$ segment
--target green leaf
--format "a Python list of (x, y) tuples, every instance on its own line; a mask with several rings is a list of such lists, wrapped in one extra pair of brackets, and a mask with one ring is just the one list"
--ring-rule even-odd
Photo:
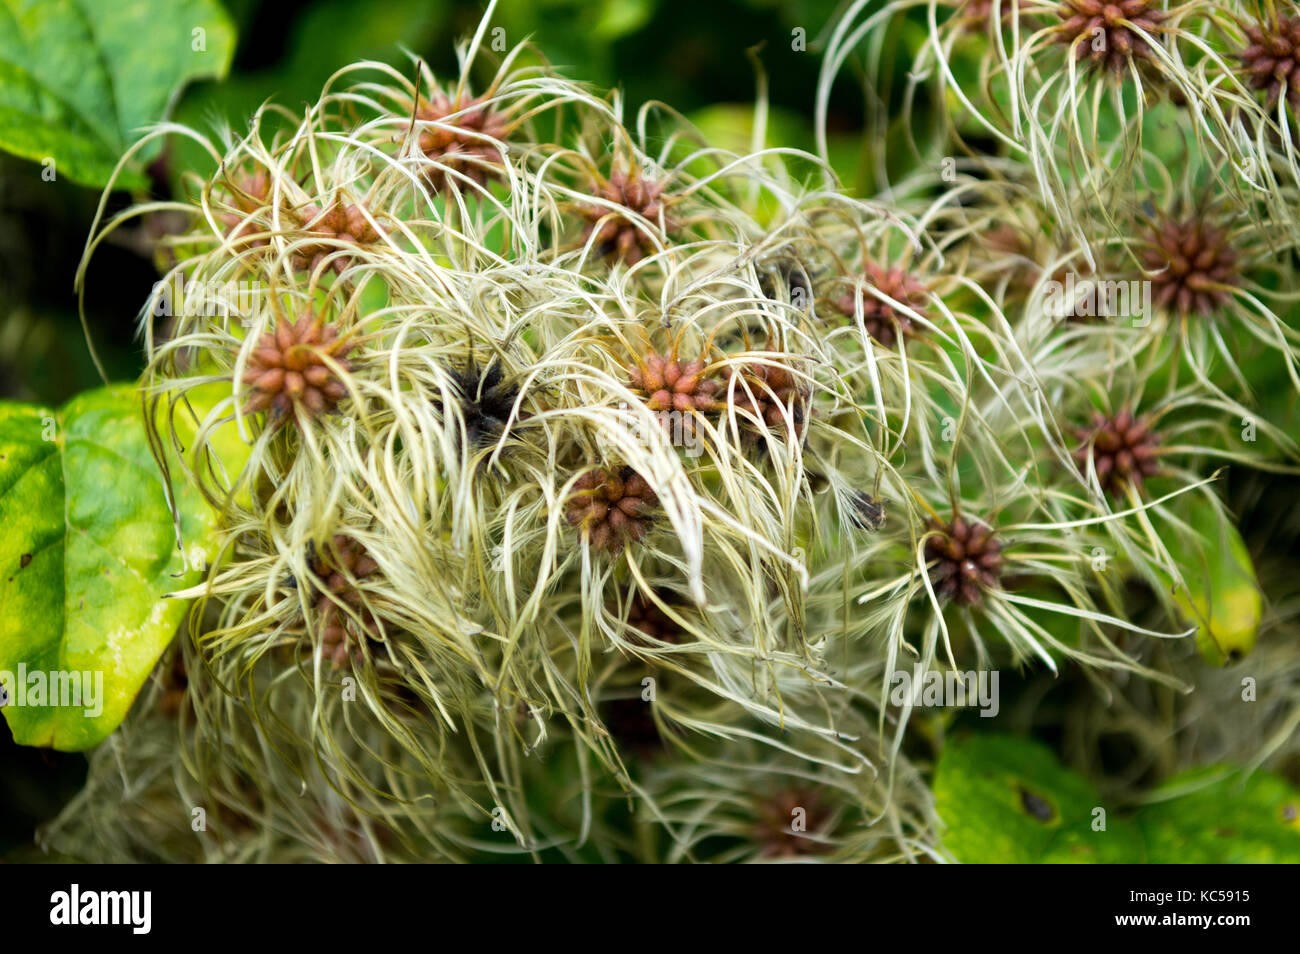
[(991, 734), (977, 734), (948, 742), (937, 767), (934, 787), (937, 811), (945, 824), (944, 844), (957, 860), (969, 863), (1300, 863), (1300, 794), (1280, 778), (1264, 772), (1245, 773), (1231, 766), (1208, 767), (1174, 777), (1155, 791), (1154, 800), (1127, 819), (1107, 810), (1104, 831), (1093, 831), (1096, 809), (1103, 807), (1095, 789), (1082, 776), (1061, 766), (1050, 749), (1036, 742)]
[(1136, 822), (1145, 835), (1149, 863), (1300, 863), (1300, 795), (1280, 778), (1265, 772), (1256, 772), (1244, 778), (1240, 773), (1211, 768), (1184, 774), (1169, 780), (1160, 790), (1169, 793), (1183, 792), (1176, 797), (1143, 807), (1136, 815)]
[(1035, 742), (997, 735), (979, 734), (948, 743), (938, 766), (934, 786), (937, 809), (947, 828), (943, 843), (957, 860), (968, 863), (1114, 863), (1142, 861), (1142, 848), (1137, 831), (1130, 821), (1107, 816), (1104, 831), (1093, 830), (1096, 810), (1102, 807), (1098, 794), (1083, 777), (1059, 765), (1051, 750)]
[[(54, 159), (56, 173), (86, 186), (105, 186), (123, 152), (138, 138), (141, 127), (163, 118), (174, 95), (185, 82), (200, 77), (225, 77), (234, 51), (234, 29), (216, 0), (172, 0), (165, 4), (129, 0), (0, 0), (0, 148), (35, 161)], [(122, 184), (135, 187), (143, 182), (138, 172), (130, 172)]]
[[(188, 610), (188, 602), (164, 597), (198, 581), (215, 518), (192, 489), (178, 488), (177, 502), (186, 557), (180, 554), (160, 472), (148, 444), (139, 392), (130, 387), (114, 387), (80, 394), (57, 411), (28, 405), (0, 404), (0, 594), (0, 672), (10, 697), (3, 711), (17, 743), (78, 751), (97, 744), (116, 728)], [(79, 673), (80, 684), (98, 698), (64, 699), (37, 696), (32, 674)], [(22, 666), (28, 675), (25, 684), (16, 679)]]
[(1202, 657), (1213, 665), (1222, 666), (1240, 659), (1249, 653), (1255, 645), (1262, 614), (1262, 596), (1249, 553), (1240, 534), (1222, 508), (1200, 496), (1188, 495), (1186, 501), (1175, 504), (1175, 510), (1187, 523), (1191, 533), (1184, 532), (1175, 556), (1185, 585), (1174, 592), (1174, 601), (1189, 625), (1195, 625), (1197, 645)]

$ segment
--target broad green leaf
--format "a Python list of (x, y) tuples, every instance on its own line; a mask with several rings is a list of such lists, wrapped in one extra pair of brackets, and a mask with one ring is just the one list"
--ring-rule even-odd
[(945, 824), (944, 843), (957, 860), (969, 863), (1261, 863), (1300, 862), (1300, 794), (1283, 780), (1265, 772), (1245, 773), (1230, 766), (1209, 767), (1174, 777), (1154, 793), (1154, 800), (1127, 818), (1107, 809), (1104, 832), (1092, 830), (1097, 809), (1104, 807), (1095, 789), (1081, 776), (1061, 766), (1049, 749), (1035, 742), (990, 734), (978, 734), (948, 742), (939, 761), (934, 786), (937, 811)]
[(947, 744), (937, 769), (934, 787), (937, 809), (946, 827), (943, 843), (958, 861), (970, 863), (1114, 863), (1142, 861), (1142, 847), (1133, 823), (1111, 816), (1105, 817), (1105, 830), (1094, 830), (1094, 822), (1103, 817), (1095, 812), (1103, 806), (1097, 793), (1085, 779), (1059, 765), (1051, 751), (1038, 743), (999, 735), (977, 734)]
[(1265, 772), (1256, 772), (1244, 778), (1236, 771), (1225, 776), (1222, 770), (1206, 769), (1174, 777), (1161, 787), (1165, 793), (1181, 793), (1168, 800), (1148, 805), (1137, 811), (1136, 822), (1145, 835), (1149, 863), (1300, 863), (1300, 795), (1283, 780)]
[[(130, 387), (115, 387), (80, 394), (57, 411), (28, 405), (0, 404), (0, 599), (0, 671), (10, 698), (3, 710), (17, 743), (81, 750), (100, 742), (120, 724), (141, 686), (187, 612), (188, 603), (165, 595), (197, 582), (215, 519), (193, 490), (179, 486), (177, 499), (185, 557), (179, 550), (162, 478), (147, 441), (139, 392)], [(93, 698), (38, 696), (39, 674), (74, 673)]]
[[(136, 0), (0, 0), (0, 148), (37, 162), (53, 158), (57, 174), (87, 186), (105, 186), (122, 154), (139, 136), (140, 128), (163, 118), (174, 95), (185, 82), (200, 77), (224, 78), (234, 51), (234, 32), (222, 7), (214, 0), (171, 0), (162, 4)], [(136, 171), (123, 184), (138, 185), (142, 180)]]

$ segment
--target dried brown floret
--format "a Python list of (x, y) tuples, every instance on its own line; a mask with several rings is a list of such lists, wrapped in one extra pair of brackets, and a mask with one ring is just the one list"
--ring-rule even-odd
[[(514, 412), (520, 392), (518, 384), (506, 379), (499, 364), (492, 363), (482, 370), (472, 359), (464, 368), (451, 371), (450, 376), (456, 387), (457, 403), (464, 426), (466, 439), (471, 450), (481, 448), (497, 440)], [(441, 398), (435, 397), (432, 402), (445, 414), (446, 408)]]
[(736, 412), (747, 426), (748, 434), (753, 435), (761, 428), (784, 434), (789, 419), (797, 438), (802, 439), (807, 425), (809, 389), (788, 367), (780, 363), (756, 362), (734, 371), (728, 392)]
[(925, 559), (930, 566), (930, 580), (938, 596), (954, 600), (960, 604), (970, 606), (980, 602), (984, 590), (997, 587), (1003, 566), (1002, 544), (994, 538), (995, 531), (989, 526), (955, 515), (949, 524), (932, 517), (924, 548)]
[(378, 565), (361, 544), (345, 534), (334, 534), (329, 552), (313, 551), (310, 562), (311, 571), (322, 583), (315, 605), (322, 655), (337, 670), (350, 661), (360, 662), (362, 658), (360, 639), (353, 633), (359, 625), (349, 609), (360, 619), (360, 627), (363, 636), (374, 636), (378, 631), (378, 623), (365, 604), (355, 583), (370, 576), (377, 571)]
[[(229, 238), (233, 240), (240, 239), (258, 231), (259, 227), (248, 218), (269, 203), (272, 190), (272, 181), (266, 169), (259, 168), (252, 172), (233, 176), (228, 183), (229, 202), (239, 211), (224, 211), (216, 213), (216, 218), (223, 224)], [(269, 238), (246, 238), (236, 246), (263, 247), (269, 245)]]
[(851, 494), (850, 501), (849, 519), (857, 529), (872, 531), (879, 531), (886, 525), (887, 515), (883, 502), (864, 491), (855, 491)]
[[(856, 314), (857, 302), (861, 302), (864, 328), (869, 335), (884, 347), (892, 347), (899, 335), (908, 336), (914, 334), (914, 323), (907, 313), (863, 290), (853, 290), (834, 299), (833, 306), (842, 313), (851, 317)], [(868, 285), (919, 314), (923, 315), (928, 296), (927, 288), (922, 282), (900, 267), (883, 267), (867, 260), (864, 264), (864, 277)]]
[(1300, 111), (1300, 16), (1279, 15), (1272, 22), (1266, 21), (1242, 25), (1251, 43), (1239, 56), (1252, 87), (1267, 93), (1267, 109), (1271, 112), (1276, 106), (1280, 98), (1285, 97), (1293, 112)]
[(636, 221), (635, 216), (657, 227), (665, 208), (665, 183), (650, 179), (635, 169), (616, 169), (607, 180), (597, 183), (594, 188), (599, 197), (624, 208), (635, 215), (627, 215), (603, 205), (584, 203), (577, 207), (586, 220), (581, 239), (585, 243), (594, 238), (595, 247), (599, 254), (612, 261), (621, 260), (630, 265), (655, 252), (657, 243), (646, 232), (645, 223)]
[(1149, 416), (1137, 417), (1126, 407), (1111, 417), (1094, 410), (1090, 427), (1075, 428), (1075, 434), (1084, 442), (1072, 453), (1081, 470), (1086, 472), (1088, 458), (1092, 457), (1099, 482), (1104, 491), (1114, 497), (1122, 497), (1128, 484), (1141, 489), (1145, 478), (1155, 475), (1159, 471), (1158, 452), (1160, 439), (1153, 429)]
[(652, 353), (645, 359), (644, 363), (630, 372), (630, 387), (646, 396), (646, 407), (653, 411), (715, 411), (720, 405), (717, 396), (721, 383), (706, 375), (704, 362), (700, 359), (684, 362), (674, 356), (664, 356)]
[(1156, 307), (1176, 311), (1182, 318), (1192, 314), (1208, 317), (1231, 301), (1233, 288), (1239, 280), (1239, 255), (1229, 244), (1227, 231), (1197, 216), (1179, 219), (1167, 217), (1147, 230), (1139, 256), (1153, 286), (1153, 302)]
[[(993, 23), (995, 0), (965, 0), (954, 15), (961, 26), (970, 31), (989, 31)], [(1000, 0), (1000, 22), (1005, 26), (1013, 21), (1013, 7), (1020, 5), (1020, 19), (1023, 30), (1032, 14), (1032, 3), (1028, 0)]]
[(633, 598), (628, 610), (627, 623), (630, 637), (633, 641), (649, 645), (645, 640), (640, 639), (638, 635), (645, 636), (658, 643), (677, 643), (683, 635), (683, 629), (657, 602), (640, 591)]
[(352, 257), (343, 250), (340, 244), (367, 245), (380, 241), (381, 233), (367, 219), (360, 205), (353, 204), (345, 205), (338, 199), (328, 209), (311, 205), (300, 211), (298, 217), (309, 236), (325, 240), (309, 242), (296, 248), (292, 260), (294, 267), (314, 272), (329, 257), (331, 269), (340, 274), (352, 263)]
[(820, 794), (810, 789), (780, 791), (763, 801), (758, 808), (758, 822), (755, 835), (764, 857), (792, 857), (825, 854), (834, 848), (826, 839), (832, 820), (831, 814)]
[(270, 410), (272, 424), (278, 426), (292, 419), (301, 426), (304, 421), (333, 410), (348, 393), (334, 367), (346, 372), (352, 367), (344, 358), (353, 346), (340, 340), (336, 327), (326, 324), (309, 310), (292, 323), (283, 316), (277, 318), (275, 330), (261, 335), (246, 366), (243, 381), (254, 392), (245, 407), (245, 414)]
[(1152, 57), (1151, 45), (1141, 34), (1159, 38), (1159, 24), (1168, 19), (1170, 13), (1159, 8), (1154, 0), (1123, 0), (1119, 2), (1104, 0), (1063, 0), (1059, 13), (1063, 22), (1055, 28), (1057, 41), (1071, 46), (1075, 59), (1088, 61), (1098, 67), (1105, 66), (1118, 73), (1124, 70), (1130, 59), (1148, 59)]
[(504, 161), (501, 149), (495, 142), (505, 142), (509, 131), (507, 120), (492, 108), (484, 98), (450, 97), (439, 90), (428, 100), (421, 98), (414, 114), (418, 123), (438, 123), (442, 125), (422, 125), (418, 127), (417, 149), (438, 165), (429, 167), (424, 174), (429, 190), (436, 193), (445, 189), (449, 181), (460, 186), (462, 176), (482, 186), (498, 175), (498, 169)]
[(1107, 317), (1107, 296), (1098, 293), (1099, 281), (1094, 271), (1087, 263), (1076, 258), (1061, 263), (1044, 279), (1049, 263), (1060, 262), (1060, 252), (1050, 240), (1037, 229), (1004, 223), (974, 237), (978, 247), (976, 254), (983, 273), (1005, 279), (1007, 290), (1019, 295), (1034, 293), (1047, 300), (1049, 317), (1076, 322)]
[(1005, 222), (972, 236), (972, 242), (980, 258), (992, 264), (994, 272), (1009, 275), (1014, 285), (1032, 284), (1041, 268), (1038, 236), (1029, 234), (1024, 228)]
[(582, 475), (575, 484), (567, 503), (567, 520), (577, 528), (581, 537), (596, 549), (617, 554), (628, 541), (639, 542), (649, 531), (652, 511), (658, 506), (658, 498), (645, 479), (628, 467), (616, 471), (604, 468), (595, 468)]

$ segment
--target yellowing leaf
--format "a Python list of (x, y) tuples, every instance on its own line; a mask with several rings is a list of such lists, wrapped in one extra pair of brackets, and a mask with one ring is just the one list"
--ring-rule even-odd
[(26, 405), (0, 405), (0, 522), (6, 530), (0, 541), (0, 678), (9, 697), (3, 711), (17, 743), (77, 751), (97, 744), (117, 727), (186, 613), (189, 602), (165, 598), (167, 594), (197, 582), (215, 518), (193, 490), (181, 487), (177, 497), (185, 556), (180, 553), (161, 475), (146, 439), (139, 393), (121, 386), (81, 394), (58, 411)]
[(1185, 586), (1175, 589), (1174, 599), (1189, 624), (1197, 626), (1197, 647), (1207, 662), (1220, 667), (1248, 655), (1255, 645), (1262, 613), (1262, 597), (1249, 553), (1239, 533), (1225, 513), (1198, 498), (1184, 508), (1184, 516), (1192, 530), (1175, 553)]

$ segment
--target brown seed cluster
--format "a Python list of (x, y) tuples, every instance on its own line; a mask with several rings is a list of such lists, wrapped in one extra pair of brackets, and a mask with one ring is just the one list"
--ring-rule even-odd
[(1075, 433), (1083, 442), (1072, 453), (1081, 471), (1086, 473), (1088, 458), (1092, 457), (1099, 482), (1104, 491), (1114, 497), (1122, 497), (1128, 484), (1141, 489), (1144, 479), (1158, 473), (1158, 457), (1159, 435), (1155, 433), (1147, 416), (1136, 417), (1130, 409), (1122, 409), (1111, 417), (1094, 410), (1090, 427), (1076, 428)]
[(1267, 92), (1267, 110), (1273, 110), (1284, 95), (1293, 112), (1300, 111), (1300, 17), (1279, 16), (1274, 21), (1243, 25), (1250, 43), (1239, 57), (1254, 89)]
[(830, 823), (830, 813), (821, 797), (811, 789), (781, 791), (763, 801), (758, 808), (758, 820), (755, 835), (764, 857), (793, 857), (826, 854), (834, 847), (818, 836), (827, 836)]
[(1005, 222), (971, 237), (978, 260), (990, 262), (994, 273), (1008, 276), (1013, 286), (1020, 288), (1032, 285), (1041, 269), (1036, 241), (1020, 227)]
[(704, 362), (698, 359), (682, 363), (678, 358), (651, 354), (643, 364), (630, 372), (630, 387), (646, 396), (646, 406), (653, 411), (706, 412), (715, 410), (721, 405), (716, 397), (721, 383), (706, 376)]
[[(230, 202), (238, 211), (219, 212), (216, 217), (223, 225), (230, 239), (235, 240), (256, 232), (258, 227), (247, 218), (267, 204), (271, 195), (271, 180), (266, 169), (259, 168), (253, 172), (235, 176), (229, 183)], [(238, 245), (252, 247), (265, 247), (270, 243), (268, 238), (243, 239)]]
[[(972, 32), (976, 30), (987, 30), (992, 26), (993, 20), (994, 0), (966, 0), (957, 11), (956, 17), (959, 24)], [(1020, 15), (1022, 24), (1027, 20), (1029, 8), (1033, 5), (1027, 0), (1001, 0), (999, 18), (1002, 24), (1009, 24), (1013, 17), (1013, 7), (1018, 5), (1021, 9)]]
[[(620, 260), (629, 265), (635, 264), (656, 250), (654, 241), (632, 217), (599, 205), (581, 204), (578, 211), (587, 219), (582, 234), (583, 243), (594, 240), (596, 251), (611, 262)], [(594, 186), (597, 195), (654, 225), (658, 224), (665, 207), (664, 194), (665, 184), (648, 179), (636, 170), (616, 169), (607, 180)]]
[(931, 535), (925, 540), (924, 551), (927, 564), (931, 564), (930, 579), (938, 596), (969, 606), (979, 603), (984, 590), (994, 588), (998, 583), (1003, 566), (1002, 545), (994, 537), (995, 531), (987, 525), (971, 521), (955, 514), (950, 524), (932, 518), (930, 525)]
[[(914, 324), (908, 315), (886, 302), (865, 291), (848, 292), (836, 299), (833, 304), (842, 313), (848, 316), (855, 316), (857, 303), (861, 301), (864, 327), (868, 334), (884, 347), (892, 347), (900, 335), (909, 336), (914, 333)], [(927, 299), (927, 290), (924, 284), (900, 267), (884, 267), (869, 261), (864, 264), (865, 277), (869, 285), (890, 298), (923, 315)]]
[(652, 511), (658, 506), (658, 498), (645, 479), (630, 468), (625, 467), (617, 471), (604, 468), (595, 468), (584, 473), (577, 481), (567, 503), (567, 520), (593, 548), (614, 554), (620, 552), (627, 541), (638, 542), (649, 532)]
[(781, 364), (753, 363), (741, 370), (732, 372), (733, 380), (730, 391), (733, 406), (749, 427), (749, 434), (754, 434), (759, 426), (780, 433), (785, 433), (788, 415), (797, 438), (802, 439), (806, 428), (808, 389), (789, 368)]
[(332, 552), (324, 553), (313, 550), (310, 561), (311, 572), (323, 582), (323, 589), (318, 595), (315, 608), (319, 624), (319, 636), (323, 657), (331, 662), (334, 669), (342, 668), (351, 659), (358, 663), (362, 658), (360, 644), (349, 632), (355, 621), (344, 607), (351, 608), (361, 620), (366, 634), (374, 634), (378, 627), (373, 615), (365, 606), (355, 583), (377, 572), (378, 565), (361, 544), (347, 535), (337, 534), (332, 537)]
[(1151, 57), (1151, 45), (1139, 32), (1158, 37), (1159, 25), (1169, 17), (1169, 12), (1158, 8), (1156, 0), (1063, 0), (1059, 14), (1064, 22), (1055, 28), (1057, 41), (1071, 46), (1075, 59), (1088, 61), (1098, 67), (1106, 66), (1118, 74), (1125, 69), (1129, 61)]
[(677, 643), (683, 635), (682, 627), (654, 600), (639, 591), (633, 599), (628, 609), (627, 624), (632, 639), (639, 643), (652, 645), (637, 638), (636, 633), (649, 637), (657, 643)]
[(283, 316), (277, 318), (275, 330), (261, 335), (247, 364), (243, 380), (254, 392), (244, 409), (246, 414), (270, 409), (272, 423), (277, 427), (292, 418), (300, 427), (304, 418), (313, 418), (334, 409), (347, 393), (346, 387), (327, 361), (332, 360), (343, 372), (351, 369), (345, 358), (352, 346), (340, 340), (336, 328), (326, 324), (309, 310), (292, 323)]
[(444, 190), (450, 180), (459, 186), (462, 176), (482, 186), (497, 174), (496, 169), (503, 161), (500, 147), (490, 140), (505, 141), (509, 131), (507, 121), (481, 98), (471, 99), (460, 97), (454, 100), (440, 90), (429, 100), (421, 99), (415, 111), (415, 121), (425, 123), (437, 122), (445, 125), (421, 127), (416, 145), (421, 153), (438, 164), (424, 173), (429, 190), (435, 194)]
[(1154, 306), (1177, 312), (1182, 318), (1194, 313), (1207, 318), (1232, 300), (1232, 288), (1238, 281), (1238, 253), (1229, 245), (1227, 231), (1197, 217), (1181, 219), (1169, 218), (1147, 230), (1139, 257), (1152, 282)]
[(352, 263), (352, 257), (341, 250), (341, 244), (365, 245), (379, 241), (382, 235), (367, 219), (361, 207), (355, 204), (344, 205), (337, 199), (327, 210), (313, 204), (298, 213), (298, 217), (311, 238), (324, 240), (310, 242), (299, 247), (293, 257), (294, 267), (314, 272), (331, 255), (330, 266), (339, 275)]

